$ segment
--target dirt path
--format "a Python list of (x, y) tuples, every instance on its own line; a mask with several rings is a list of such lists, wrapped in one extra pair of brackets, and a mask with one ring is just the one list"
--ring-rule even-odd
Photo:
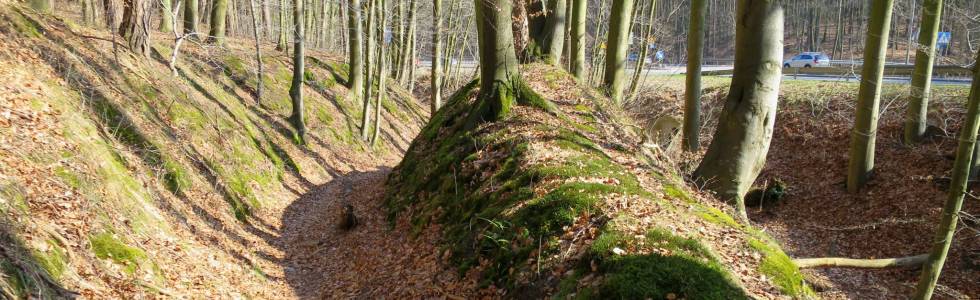
[[(280, 249), (282, 256), (281, 264), (285, 282), (299, 298), (308, 299), (337, 298), (376, 298), (383, 297), (406, 298), (459, 296), (462, 289), (454, 271), (440, 264), (439, 252), (435, 243), (435, 229), (430, 229), (415, 237), (410, 234), (410, 225), (403, 221), (393, 228), (387, 220), (383, 202), (384, 182), (390, 168), (381, 167), (371, 171), (353, 171), (324, 184), (313, 187), (290, 204), (282, 213), (279, 234), (271, 244)], [(340, 230), (339, 221), (342, 207), (348, 200), (354, 207), (360, 225), (349, 231)]]

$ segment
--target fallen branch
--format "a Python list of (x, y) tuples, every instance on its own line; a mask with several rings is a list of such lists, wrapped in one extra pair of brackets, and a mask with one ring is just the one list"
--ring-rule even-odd
[(876, 259), (858, 259), (833, 257), (821, 258), (813, 258), (793, 259), (793, 262), (800, 268), (826, 268), (831, 267), (854, 268), (880, 268), (903, 267), (915, 267), (924, 264), (928, 258), (928, 254), (922, 254), (920, 255), (896, 258)]

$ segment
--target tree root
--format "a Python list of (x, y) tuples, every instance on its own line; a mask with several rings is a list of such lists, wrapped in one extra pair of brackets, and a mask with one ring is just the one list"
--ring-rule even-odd
[(831, 267), (852, 268), (884, 268), (917, 267), (925, 263), (928, 258), (929, 254), (922, 254), (920, 255), (896, 258), (874, 259), (857, 259), (833, 257), (793, 259), (793, 262), (800, 268), (827, 268)]

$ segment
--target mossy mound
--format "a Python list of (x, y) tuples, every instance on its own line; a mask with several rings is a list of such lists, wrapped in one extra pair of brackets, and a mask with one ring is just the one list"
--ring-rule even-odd
[[(462, 274), (476, 275), (484, 287), (498, 287), (513, 295), (554, 295), (593, 298), (665, 298), (671, 294), (684, 299), (733, 299), (753, 297), (759, 292), (746, 288), (776, 290), (771, 282), (748, 285), (732, 274), (733, 253), (754, 249), (749, 241), (757, 234), (733, 221), (725, 212), (695, 199), (673, 171), (642, 162), (657, 159), (643, 154), (628, 121), (604, 99), (588, 89), (580, 88), (565, 72), (549, 66), (533, 65), (524, 67), (527, 88), (541, 99), (512, 107), (509, 114), (500, 121), (471, 126), (469, 113), (481, 105), (475, 81), (456, 92), (411, 145), (402, 163), (390, 174), (386, 201), (392, 221), (406, 216), (417, 231), (431, 225), (440, 225), (445, 252)], [(717, 240), (699, 234), (725, 234), (738, 242), (722, 248)], [(790, 262), (788, 280), (803, 284), (798, 271)], [(749, 273), (762, 273), (763, 252)], [(782, 289), (787, 294), (806, 297), (809, 291)], [(766, 246), (783, 256), (776, 246)]]

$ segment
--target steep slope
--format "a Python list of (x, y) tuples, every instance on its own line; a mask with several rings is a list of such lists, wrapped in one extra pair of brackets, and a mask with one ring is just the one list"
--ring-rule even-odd
[(579, 86), (566, 72), (550, 66), (530, 65), (521, 70), (530, 88), (520, 93), (528, 105), (514, 107), (511, 115), (503, 121), (473, 127), (467, 114), (478, 100), (475, 82), (457, 92), (424, 129), (388, 179), (387, 203), (391, 219), (399, 225), (410, 224), (418, 232), (435, 229), (441, 232), (442, 255), (471, 281), (479, 282), (483, 296), (520, 295), (623, 299), (665, 298), (714, 299), (809, 297), (812, 293), (798, 270), (769, 236), (735, 222), (728, 214), (728, 206), (692, 191), (658, 149), (641, 146), (641, 141), (633, 131), (637, 127), (593, 91)]
[(296, 145), (286, 119), (290, 109), (287, 93), (291, 74), (288, 56), (271, 49), (264, 49), (266, 95), (259, 101), (254, 98), (254, 60), (248, 43), (230, 40), (227, 49), (188, 42), (181, 50), (178, 76), (172, 76), (166, 65), (172, 41), (164, 38), (154, 40), (151, 59), (139, 59), (113, 44), (107, 33), (74, 24), (70, 19), (38, 14), (16, 5), (0, 5), (0, 142), (0, 284), (0, 289), (6, 296), (51, 296), (77, 294), (90, 298), (171, 297), (213, 295), (231, 298), (282, 298), (306, 292), (308, 262), (301, 259), (314, 254), (318, 237), (307, 225), (311, 219), (327, 224), (335, 219), (321, 203), (333, 203), (338, 193), (324, 188), (349, 179), (346, 175), (385, 170), (396, 162), (428, 116), (409, 94), (395, 87), (388, 89), (380, 141), (376, 148), (359, 140), (360, 103), (345, 97), (346, 66), (328, 54), (312, 51), (306, 81), (309, 136), (307, 145)]

